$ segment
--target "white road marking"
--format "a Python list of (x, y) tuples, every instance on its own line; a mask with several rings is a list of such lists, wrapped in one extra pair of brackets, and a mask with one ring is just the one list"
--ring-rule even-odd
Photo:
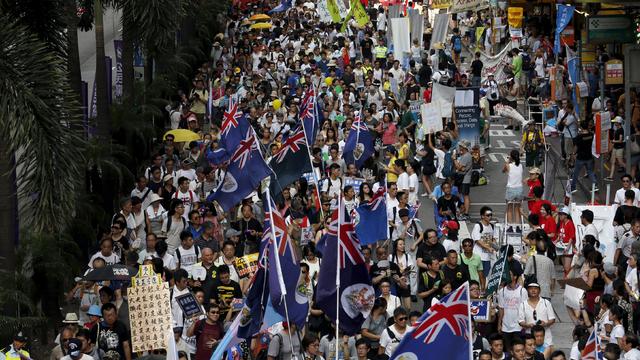
[(491, 137), (514, 137), (516, 136), (514, 132), (512, 130), (502, 129), (495, 129), (497, 130), (490, 129), (489, 132)]
[[(488, 156), (491, 162), (498, 163), (504, 162), (508, 160), (508, 154), (502, 153), (488, 153)], [(497, 159), (500, 158), (502, 159)]]

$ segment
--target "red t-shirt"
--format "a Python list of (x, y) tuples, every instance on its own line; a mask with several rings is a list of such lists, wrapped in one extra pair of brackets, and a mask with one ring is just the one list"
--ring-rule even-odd
[(542, 186), (542, 182), (538, 179), (534, 180), (528, 179), (527, 182), (529, 189), (527, 197), (533, 200), (528, 200), (528, 205), (530, 209), (533, 202), (534, 195), (533, 193), (533, 189), (538, 186)]
[(552, 233), (556, 234), (551, 240), (555, 240), (557, 236), (556, 231), (557, 230), (557, 226), (555, 221), (553, 217), (549, 215), (544, 218), (540, 220), (540, 226), (545, 232), (548, 235)]
[[(214, 348), (215, 347), (209, 348), (207, 345), (208, 342), (215, 339), (217, 340), (221, 340), (223, 336), (224, 331), (221, 323), (217, 323), (212, 325), (207, 323), (205, 319), (198, 321), (195, 326), (196, 344), (196, 355), (195, 360), (208, 360), (211, 358)], [(200, 323), (204, 322), (204, 324)]]
[(528, 205), (530, 213), (534, 213), (535, 214), (540, 215), (540, 209), (544, 203), (551, 205), (550, 206), (552, 211), (556, 211), (556, 207), (549, 201), (540, 199), (542, 200), (535, 200), (529, 201)]
[(567, 221), (563, 223), (561, 221), (558, 227), (557, 240), (562, 242), (566, 245), (570, 243), (575, 241), (575, 226), (571, 220), (567, 220)]

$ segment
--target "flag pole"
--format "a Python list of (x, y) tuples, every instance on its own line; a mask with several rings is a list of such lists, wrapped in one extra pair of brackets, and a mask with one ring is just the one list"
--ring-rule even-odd
[[(288, 310), (286, 299), (284, 299), (287, 294), (286, 286), (285, 286), (280, 263), (279, 255), (277, 251), (274, 251), (274, 255), (276, 270), (278, 277), (279, 284), (281, 292), (281, 297), (280, 301), (284, 301), (285, 314), (288, 326), (289, 327), (288, 332), (290, 344), (293, 344), (291, 334), (291, 325)], [(273, 218), (273, 211), (270, 191), (268, 187), (264, 190), (266, 194), (269, 213), (269, 222), (272, 238), (269, 244), (274, 246), (269, 246), (269, 251), (278, 249), (277, 238)], [(284, 231), (288, 231), (285, 228)]]
[(339, 349), (340, 345), (339, 334), (339, 326), (340, 292), (340, 257), (341, 253), (340, 244), (340, 234), (342, 219), (342, 189), (340, 192), (338, 203), (338, 223), (336, 241), (336, 296), (336, 319), (335, 340), (336, 344), (335, 346), (336, 360), (339, 360)]
[(468, 281), (463, 285), (466, 289), (465, 290), (467, 294), (467, 301), (468, 323), (468, 330), (469, 342), (468, 340), (469, 346), (469, 360), (473, 360), (473, 334), (471, 312), (471, 298), (469, 290), (469, 283)]

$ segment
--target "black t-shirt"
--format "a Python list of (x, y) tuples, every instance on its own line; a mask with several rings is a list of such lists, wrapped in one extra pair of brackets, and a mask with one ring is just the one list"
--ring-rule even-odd
[(483, 68), (483, 62), (477, 59), (473, 61), (471, 65), (472, 73), (473, 76), (481, 77), (481, 73)]
[(235, 229), (241, 232), (239, 237), (240, 241), (240, 244), (244, 243), (247, 249), (246, 253), (253, 253), (258, 252), (258, 249), (260, 238), (249, 233), (250, 230), (254, 230), (257, 232), (262, 232), (263, 228), (259, 221), (254, 218), (250, 218), (248, 221), (243, 219), (239, 220), (231, 226)]
[(426, 65), (423, 65), (420, 69), (418, 74), (419, 82), (420, 86), (425, 88), (428, 86), (428, 82), (430, 82), (432, 78), (433, 72), (430, 66)]
[[(446, 251), (443, 245), (440, 243), (433, 245), (426, 243), (421, 243), (418, 248), (416, 255), (416, 258), (420, 258), (424, 260), (427, 256), (433, 259), (437, 259), (440, 263), (446, 256)], [(422, 269), (421, 271), (427, 271)]]
[(372, 51), (373, 41), (370, 39), (365, 39), (361, 41), (361, 50), (364, 58), (371, 58), (372, 56)]
[(638, 207), (626, 205), (620, 205), (616, 210), (613, 220), (619, 225), (630, 223), (636, 218), (640, 217), (640, 210)]
[[(624, 141), (624, 128), (614, 129), (614, 139), (612, 140), (619, 140), (621, 137)], [(621, 143), (613, 143), (613, 148), (616, 149), (622, 149), (625, 147), (625, 143), (623, 142)]]
[(116, 321), (110, 329), (105, 322), (99, 323), (99, 326), (94, 326), (91, 330), (92, 341), (97, 342), (98, 348), (106, 352), (115, 351), (120, 355), (120, 359), (125, 359), (124, 347), (123, 343), (126, 341), (130, 343), (130, 334), (128, 329), (122, 322)]
[[(444, 277), (443, 273), (440, 271), (436, 273), (435, 277), (430, 276), (428, 272), (424, 271), (419, 275), (418, 280), (418, 293), (420, 293), (431, 290), (438, 285), (438, 284)], [(431, 305), (432, 299), (437, 295), (437, 291), (434, 291), (432, 294), (423, 299), (424, 305), (423, 310), (426, 311)]]
[(437, 207), (439, 211), (443, 211), (450, 210), (452, 214), (448, 217), (451, 219), (457, 219), (456, 211), (459, 203), (460, 203), (460, 201), (458, 197), (454, 195), (452, 195), (450, 199), (446, 199), (446, 197), (442, 196), (438, 199), (437, 203)]
[(456, 289), (467, 281), (469, 280), (469, 275), (468, 268), (463, 265), (458, 265), (453, 269), (446, 265), (441, 267), (445, 278), (451, 280), (453, 287), (451, 288)]
[(580, 132), (575, 139), (576, 153), (576, 158), (579, 160), (592, 160), (592, 155), (591, 150), (593, 139), (593, 133), (589, 132)]
[(230, 280), (229, 284), (224, 284), (218, 279), (216, 279), (213, 286), (211, 298), (215, 300), (219, 305), (222, 312), (229, 309), (227, 304), (230, 304), (232, 299), (237, 298), (243, 298), (242, 294), (241, 289), (238, 283), (233, 280)]

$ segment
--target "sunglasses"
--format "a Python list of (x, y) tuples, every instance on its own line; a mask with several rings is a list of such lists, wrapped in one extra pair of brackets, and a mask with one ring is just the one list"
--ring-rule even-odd
[(466, 243), (468, 244), (464, 244), (461, 246), (466, 247), (472, 247), (473, 245), (474, 244), (470, 244)]
[(209, 314), (214, 315), (215, 314), (219, 314), (219, 311), (210, 311)]
[(484, 216), (490, 217), (494, 214), (491, 213), (485, 213)]
[(405, 317), (401, 317), (397, 319), (399, 320), (397, 321), (405, 321), (409, 318)]

